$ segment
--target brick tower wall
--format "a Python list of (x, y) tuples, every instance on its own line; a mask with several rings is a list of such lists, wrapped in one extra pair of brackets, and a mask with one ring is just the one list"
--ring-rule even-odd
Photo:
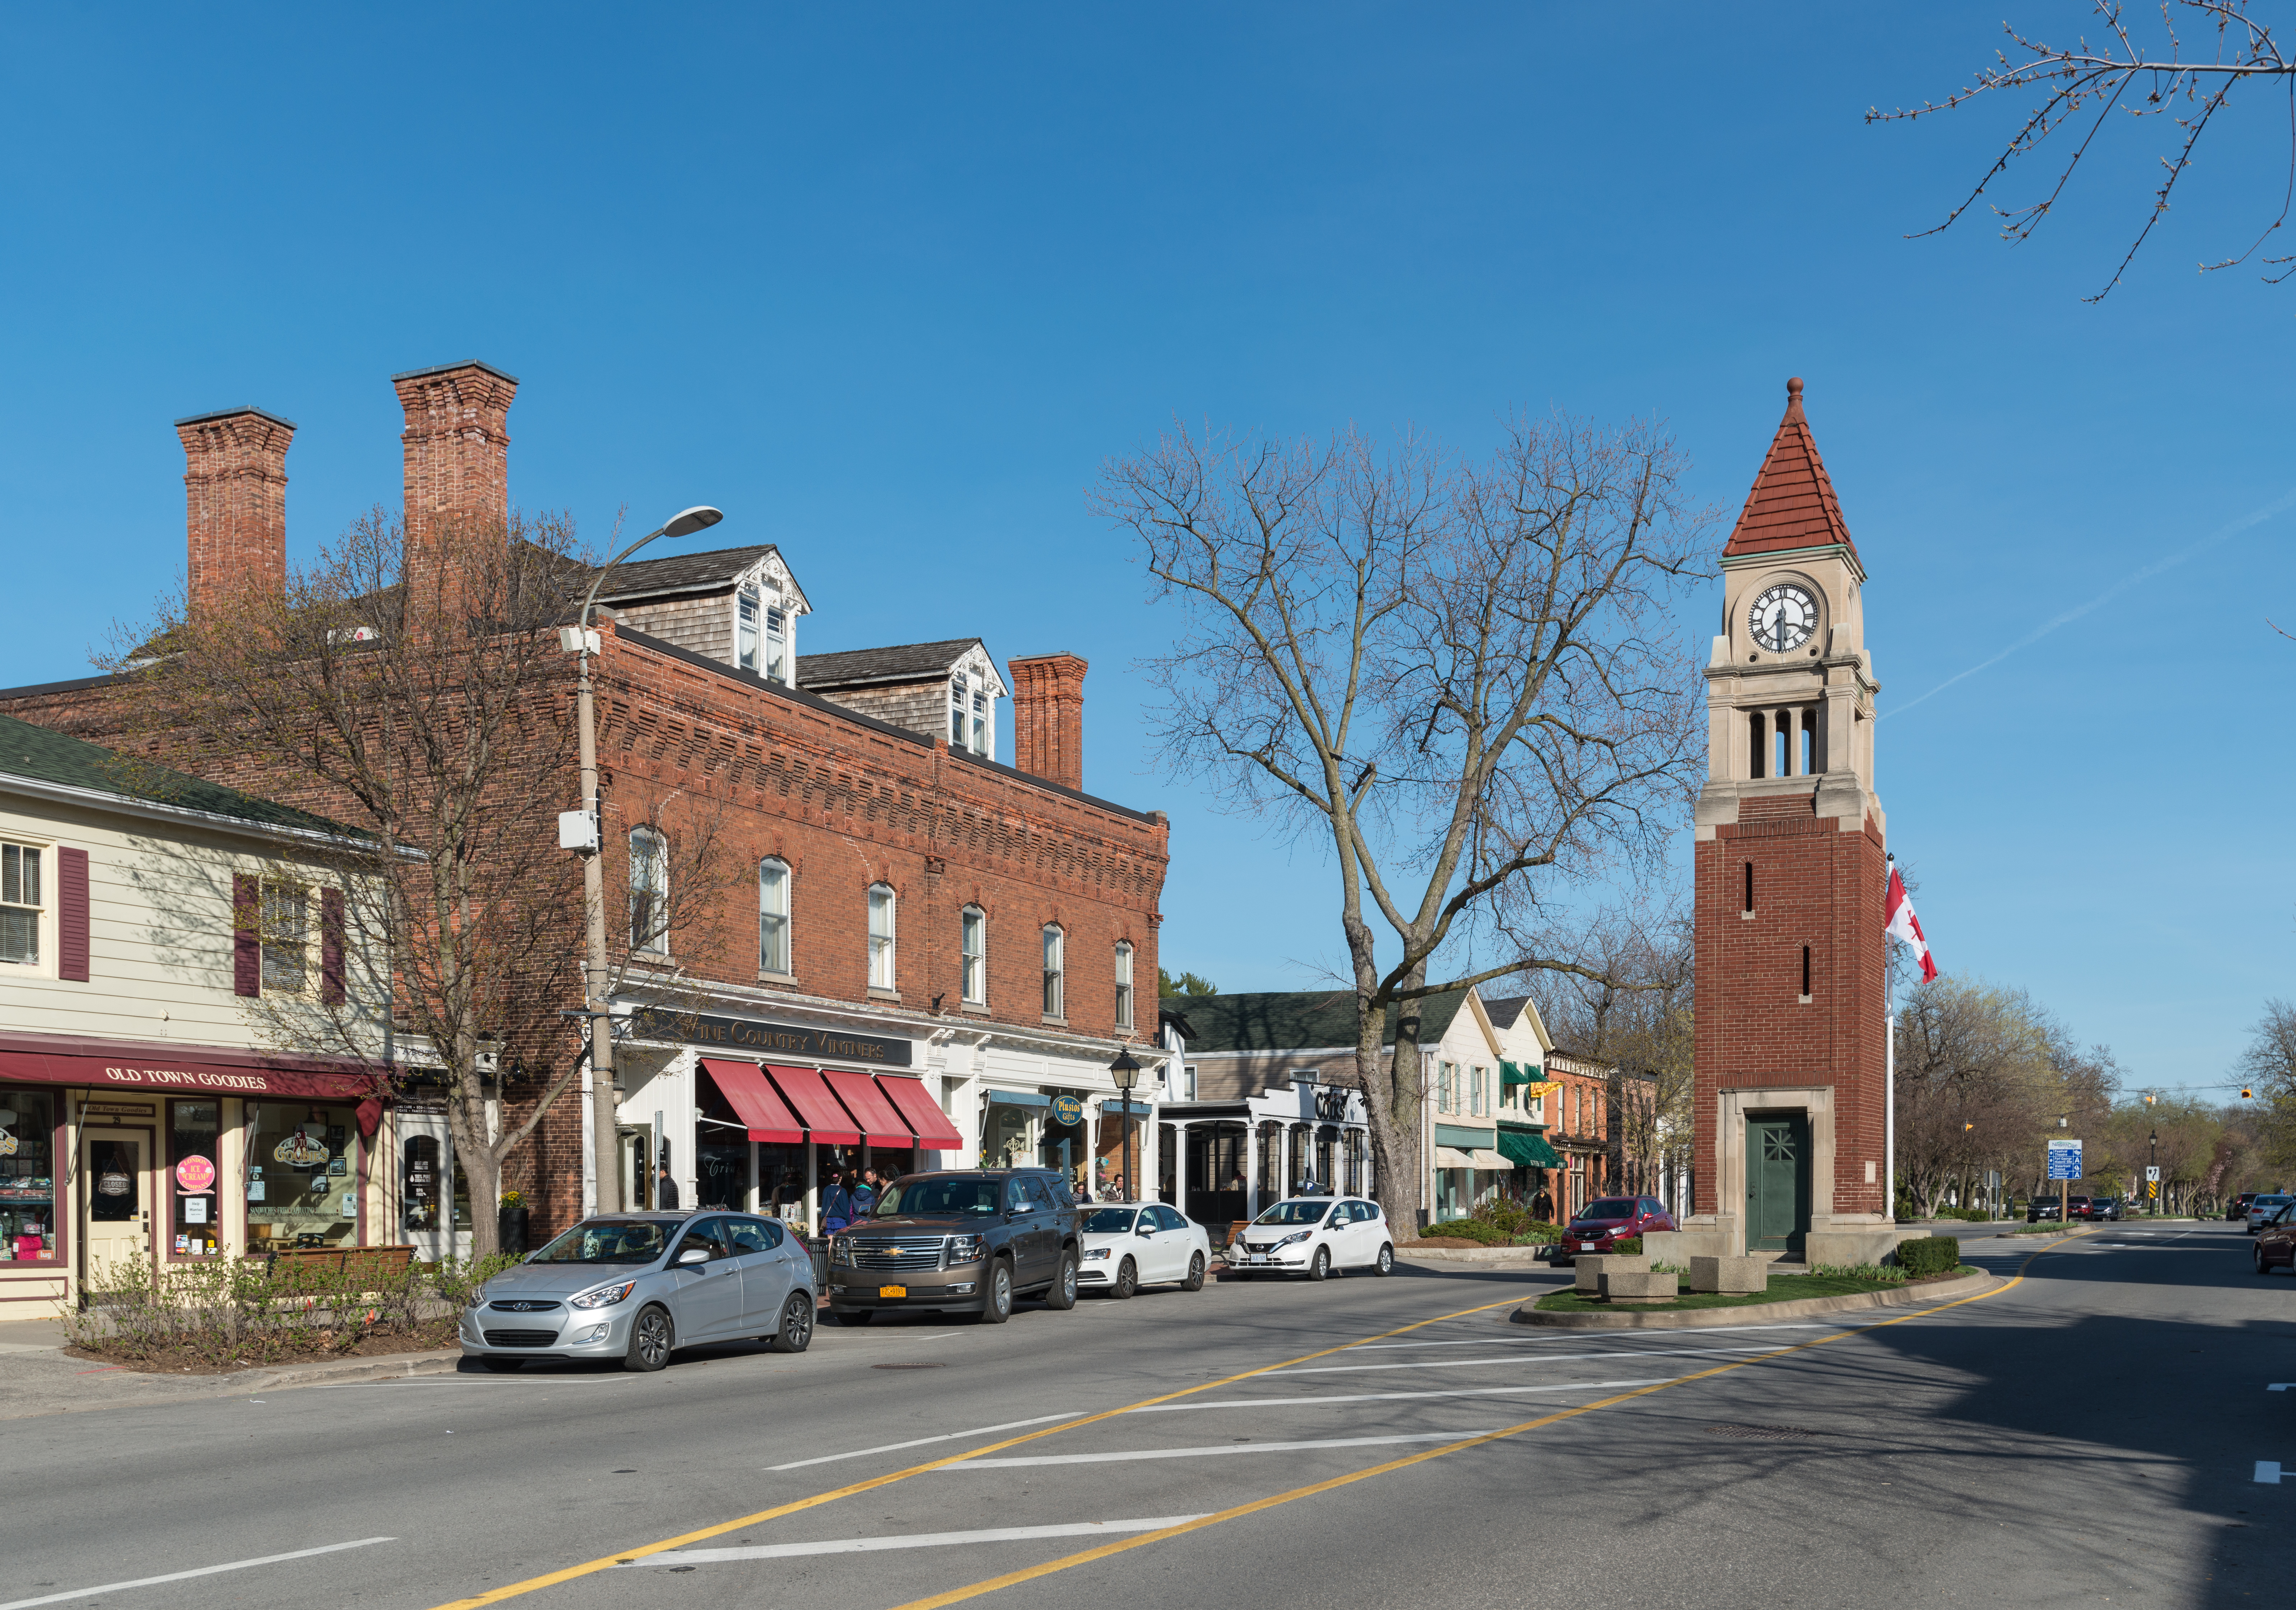
[(184, 418), (175, 424), (186, 460), (188, 606), (195, 612), (217, 608), (242, 589), (283, 595), (285, 573), (285, 456), (297, 428), (291, 423), (250, 407)]

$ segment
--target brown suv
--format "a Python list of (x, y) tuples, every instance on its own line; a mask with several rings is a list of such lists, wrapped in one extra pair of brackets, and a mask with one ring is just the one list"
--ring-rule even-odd
[(879, 1310), (962, 1311), (993, 1325), (1005, 1322), (1019, 1295), (1041, 1294), (1056, 1310), (1074, 1308), (1078, 1289), (1079, 1214), (1064, 1174), (1054, 1169), (943, 1171), (904, 1176), (885, 1191), (869, 1217), (834, 1236), (830, 1242), (829, 1295), (833, 1311), (843, 1325), (865, 1325)]

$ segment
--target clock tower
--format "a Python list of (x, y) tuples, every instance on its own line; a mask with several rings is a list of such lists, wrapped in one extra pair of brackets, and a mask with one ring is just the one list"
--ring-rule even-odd
[(1677, 1254), (1774, 1253), (1791, 1261), (1881, 1262), (1898, 1239), (1887, 1198), (1884, 949), (1885, 818), (1874, 790), (1875, 672), (1863, 637), (1864, 568), (1803, 412), (1801, 380), (1789, 380), (1786, 411), (1721, 558), (1724, 612), (1706, 669), (1710, 769), (1694, 815), (1696, 981), (1694, 1199)]

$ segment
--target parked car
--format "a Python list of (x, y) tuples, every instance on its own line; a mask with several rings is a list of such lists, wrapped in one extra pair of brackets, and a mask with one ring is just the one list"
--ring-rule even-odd
[(1571, 1266), (1579, 1253), (1604, 1254), (1613, 1251), (1617, 1240), (1654, 1231), (1672, 1231), (1678, 1227), (1656, 1198), (1643, 1196), (1601, 1197), (1584, 1205), (1563, 1229), (1562, 1238), (1547, 1258), (1550, 1267)]
[(2267, 1276), (2274, 1268), (2286, 1268), (2296, 1274), (2296, 1203), (2278, 1209), (2258, 1230), (2252, 1253), (2256, 1273)]
[(940, 1171), (904, 1176), (881, 1195), (869, 1216), (832, 1237), (829, 1250), (831, 1306), (842, 1325), (859, 1326), (885, 1311), (957, 1312), (993, 1325), (1007, 1321), (1017, 1297), (1039, 1294), (1054, 1310), (1073, 1309), (1079, 1286), (1079, 1213), (1065, 1174), (1056, 1169)]
[(1390, 1274), (1394, 1266), (1393, 1236), (1379, 1204), (1364, 1199), (1301, 1196), (1282, 1199), (1264, 1211), (1242, 1231), (1230, 1249), (1230, 1267), (1247, 1278), (1260, 1273), (1301, 1274), (1310, 1280), (1322, 1280), (1336, 1269), (1361, 1268), (1381, 1276)]
[(2259, 1193), (2253, 1197), (2246, 1216), (2246, 1234), (2256, 1235), (2262, 1225), (2275, 1218), (2280, 1211), (2296, 1201), (2296, 1196), (2279, 1193)]
[(616, 1359), (633, 1371), (659, 1371), (677, 1347), (758, 1338), (783, 1352), (803, 1352), (810, 1342), (816, 1304), (811, 1257), (776, 1220), (710, 1212), (614, 1214), (586, 1219), (473, 1292), (460, 1318), (462, 1353), (496, 1371), (514, 1370), (531, 1359)]
[(2124, 1212), (2121, 1199), (2116, 1196), (2102, 1197), (2076, 1197), (2072, 1199), (2074, 1219), (2095, 1221), (2120, 1221)]
[(2087, 1201), (2087, 1197), (2071, 1197), (2069, 1202), (2057, 1196), (2034, 1199), (2028, 1203), (2027, 1220), (2029, 1223), (2057, 1221), (2063, 1217), (2068, 1207), (2074, 1209), (2074, 1216), (2078, 1218), (2078, 1205)]
[(1118, 1299), (1130, 1298), (1141, 1285), (1177, 1282), (1188, 1293), (1202, 1290), (1210, 1256), (1210, 1234), (1205, 1227), (1185, 1218), (1172, 1207), (1158, 1204), (1114, 1203), (1086, 1210), (1080, 1228), (1080, 1286), (1086, 1290), (1102, 1290)]
[(2234, 1196), (2226, 1215), (2226, 1220), (2236, 1222), (2244, 1220), (2256, 1193), (2243, 1192)]

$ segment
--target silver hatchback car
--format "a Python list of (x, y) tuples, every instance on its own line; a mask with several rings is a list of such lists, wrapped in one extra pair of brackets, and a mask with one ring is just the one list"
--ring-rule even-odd
[(611, 1214), (585, 1220), (475, 1291), (461, 1317), (460, 1339), (463, 1354), (498, 1372), (515, 1369), (529, 1359), (618, 1359), (630, 1371), (658, 1371), (676, 1347), (757, 1338), (788, 1354), (806, 1351), (812, 1334), (816, 1306), (812, 1261), (807, 1248), (775, 1220), (722, 1212)]

